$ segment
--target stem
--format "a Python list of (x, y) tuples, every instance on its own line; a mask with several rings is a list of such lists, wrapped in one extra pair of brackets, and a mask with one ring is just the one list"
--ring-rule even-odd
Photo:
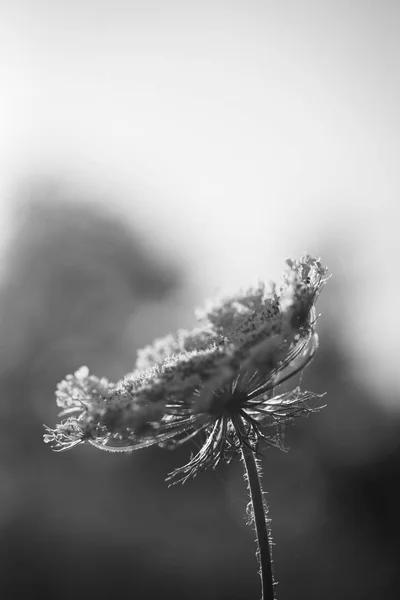
[[(261, 475), (258, 468), (254, 452), (249, 446), (244, 443), (241, 450), (248, 480), (250, 499), (253, 509), (255, 529), (257, 536), (258, 550), (257, 555), (260, 567), (260, 571), (262, 590), (262, 596), (261, 600), (274, 600), (272, 564), (266, 515), (266, 508), (264, 502), (261, 481)], [(239, 416), (235, 421), (235, 427), (237, 431), (239, 439), (246, 440), (246, 433), (242, 419)]]

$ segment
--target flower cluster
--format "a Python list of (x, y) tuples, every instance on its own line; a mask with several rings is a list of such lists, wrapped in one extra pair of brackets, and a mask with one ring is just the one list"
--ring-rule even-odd
[(45, 442), (51, 443), (56, 451), (66, 450), (84, 442), (107, 451), (130, 451), (155, 444), (174, 448), (203, 431), (207, 437), (200, 450), (188, 463), (171, 474), (184, 480), (209, 467), (215, 467), (221, 459), (229, 461), (245, 443), (256, 453), (261, 441), (281, 448), (280, 425), (314, 409), (318, 395), (297, 389), (275, 395), (275, 388), (303, 369), (311, 360), (317, 348), (315, 302), (327, 278), (327, 271), (318, 260), (306, 254), (298, 261), (287, 260), (288, 268), (278, 293), (275, 287), (267, 293), (263, 284), (209, 306), (197, 315), (201, 325), (192, 331), (178, 331), (177, 335), (159, 339), (139, 352), (135, 370), (117, 384), (90, 375), (87, 368), (83, 367), (59, 384), (56, 394), (61, 417), (68, 417), (53, 429), (46, 427)]

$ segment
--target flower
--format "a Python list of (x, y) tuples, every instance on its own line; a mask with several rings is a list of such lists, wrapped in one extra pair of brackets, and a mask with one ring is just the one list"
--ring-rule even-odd
[(207, 438), (198, 453), (184, 466), (170, 474), (169, 479), (177, 477), (183, 481), (209, 467), (215, 468), (221, 460), (229, 461), (245, 444), (257, 453), (260, 442), (282, 448), (281, 426), (296, 417), (315, 410), (320, 395), (298, 389), (275, 395), (276, 388), (303, 369), (312, 359), (319, 344), (315, 328), (315, 302), (327, 278), (327, 271), (318, 260), (306, 254), (299, 261), (287, 260), (288, 268), (278, 294), (274, 285), (267, 294), (263, 284), (209, 306), (197, 315), (202, 325), (191, 331), (178, 331), (177, 335), (159, 339), (139, 352), (135, 370), (117, 384), (90, 375), (85, 366), (59, 384), (56, 394), (62, 417), (69, 416), (53, 429), (46, 427), (45, 442), (52, 444), (55, 451), (64, 451), (85, 441), (102, 450), (127, 452), (156, 444), (170, 448), (177, 447), (203, 431)]

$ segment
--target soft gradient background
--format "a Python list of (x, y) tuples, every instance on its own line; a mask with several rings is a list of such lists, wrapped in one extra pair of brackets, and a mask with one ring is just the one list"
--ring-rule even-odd
[(400, 7), (396, 1), (181, 2), (102, 0), (16, 0), (0, 3), (0, 284), (1, 572), (2, 597), (67, 598), (120, 596), (194, 598), (242, 600), (259, 597), (252, 532), (244, 523), (246, 496), (238, 464), (168, 491), (162, 477), (188, 455), (154, 449), (131, 458), (110, 456), (82, 448), (57, 456), (41, 443), (42, 423), (56, 421), (55, 386), (63, 376), (85, 363), (96, 373), (117, 379), (133, 366), (136, 349), (175, 328), (193, 326), (191, 307), (218, 292), (228, 292), (264, 279), (279, 279), (286, 256), (298, 257), (305, 249), (322, 257), (334, 275), (321, 297), (321, 352), (303, 378), (303, 386), (328, 393), (328, 409), (290, 430), (291, 454), (267, 453), (264, 468), (273, 522), (279, 600), (298, 598), (396, 598), (400, 526), (398, 516), (399, 433), (398, 258), (399, 191)]

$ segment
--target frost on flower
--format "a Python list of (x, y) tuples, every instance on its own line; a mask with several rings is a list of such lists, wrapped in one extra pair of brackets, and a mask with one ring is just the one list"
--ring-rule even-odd
[(176, 335), (159, 339), (139, 352), (135, 370), (117, 384), (95, 377), (84, 367), (59, 384), (56, 395), (61, 417), (68, 417), (53, 429), (46, 427), (45, 440), (60, 452), (85, 442), (107, 451), (130, 451), (155, 444), (172, 447), (182, 444), (202, 431), (205, 435), (205, 441), (199, 452), (185, 465), (171, 474), (184, 480), (209, 467), (215, 467), (221, 459), (229, 461), (245, 443), (257, 452), (261, 441), (281, 448), (280, 425), (315, 409), (319, 396), (299, 389), (279, 394), (275, 391), (278, 386), (304, 368), (311, 360), (317, 348), (315, 302), (327, 278), (327, 271), (318, 260), (306, 254), (298, 261), (289, 260), (279, 293), (275, 287), (267, 293), (263, 284), (207, 307), (198, 315), (199, 326), (191, 331), (180, 330)]

